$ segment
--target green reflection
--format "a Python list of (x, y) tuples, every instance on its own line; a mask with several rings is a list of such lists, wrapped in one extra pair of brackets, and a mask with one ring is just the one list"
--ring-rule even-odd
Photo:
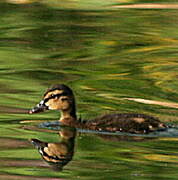
[[(59, 5), (46, 0), (41, 3), (20, 4), (20, 5), (5, 2), (0, 2), (0, 92), (1, 96), (0, 101), (0, 175), (0, 179), (20, 178), (39, 178), (43, 179), (51, 177), (71, 179), (119, 179), (123, 180), (132, 179), (143, 180), (148, 179), (152, 180), (156, 179), (167, 180), (177, 179), (177, 139), (167, 138), (138, 141), (128, 141), (114, 140), (89, 134), (82, 134), (76, 138), (76, 151), (73, 161), (68, 164), (62, 172), (52, 172), (40, 159), (37, 153), (27, 140), (31, 138), (37, 138), (43, 141), (52, 142), (58, 142), (58, 137), (52, 133), (30, 128), (34, 121), (35, 126), (43, 121), (52, 121), (58, 119), (58, 112), (51, 112), (33, 116), (23, 113), (30, 107), (40, 100), (44, 90), (52, 84), (63, 83), (70, 85), (76, 94), (79, 115), (84, 119), (89, 119), (103, 113), (120, 112), (133, 112), (146, 113), (158, 117), (163, 121), (177, 123), (178, 115), (177, 109), (160, 105), (144, 104), (123, 98), (139, 98), (163, 102), (177, 103), (177, 55), (178, 18), (177, 10), (150, 10), (119, 9), (105, 8), (104, 5), (112, 5), (114, 1), (101, 1), (89, 6), (86, 2), (82, 2), (72, 9), (67, 7), (73, 6), (73, 1), (64, 3), (61, 1)], [(127, 1), (123, 3), (142, 2), (146, 1)]]

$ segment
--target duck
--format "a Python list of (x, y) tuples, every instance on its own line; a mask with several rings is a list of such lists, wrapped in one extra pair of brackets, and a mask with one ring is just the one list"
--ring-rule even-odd
[(31, 142), (38, 151), (40, 154), (43, 160), (49, 164), (51, 168), (55, 171), (62, 171), (64, 166), (68, 164), (72, 159), (73, 158), (75, 141), (76, 134), (76, 130), (75, 128), (67, 127), (62, 127), (58, 133), (60, 140), (59, 142), (48, 142), (42, 141), (38, 139), (30, 139)]
[(47, 110), (60, 110), (61, 114), (59, 121), (61, 125), (66, 126), (91, 130), (97, 131), (112, 132), (122, 132), (138, 134), (145, 134), (156, 131), (161, 130), (165, 130), (168, 126), (162, 122), (157, 118), (149, 115), (136, 113), (123, 113), (105, 114), (90, 120), (82, 120), (77, 118), (76, 112), (76, 108), (75, 97), (73, 92), (71, 88), (64, 84), (56, 84), (51, 87), (45, 92), (43, 97), (39, 104), (38, 104), (33, 108), (28, 111), (30, 115), (31, 114), (43, 112)]

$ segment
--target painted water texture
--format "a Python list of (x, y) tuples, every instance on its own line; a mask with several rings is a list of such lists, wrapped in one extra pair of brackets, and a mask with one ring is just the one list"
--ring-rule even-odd
[[(66, 179), (97, 180), (117, 179), (122, 180), (178, 180), (178, 174), (178, 64), (178, 14), (176, 1), (157, 1), (157, 4), (144, 8), (145, 1), (131, 0), (116, 1), (112, 0), (90, 1), (69, 1), (45, 0), (41, 1), (33, 0), (1, 0), (0, 5), (0, 179), (7, 180), (25, 179), (30, 180), (62, 180)], [(98, 132), (81, 129), (64, 128), (59, 126), (57, 121), (60, 115), (59, 111), (51, 111), (31, 115), (26, 112), (39, 102), (47, 88), (54, 84), (62, 83), (71, 87), (75, 94), (77, 106), (77, 114), (79, 118), (88, 120), (102, 114), (113, 113), (142, 113), (157, 117), (163, 122), (171, 126), (167, 131), (142, 135), (119, 133)], [(59, 164), (49, 163), (49, 159), (39, 153), (39, 145), (43, 146), (47, 142), (61, 158)], [(130, 8), (136, 4), (142, 4), (139, 8)], [(119, 5), (128, 5), (120, 9)]]

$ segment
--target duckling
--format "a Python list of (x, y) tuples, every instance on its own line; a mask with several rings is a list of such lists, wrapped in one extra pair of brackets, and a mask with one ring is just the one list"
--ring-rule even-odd
[(61, 112), (61, 116), (59, 120), (63, 126), (64, 125), (79, 128), (84, 128), (92, 130), (103, 131), (115, 132), (120, 131), (118, 132), (138, 133), (142, 134), (151, 132), (162, 129), (166, 129), (167, 127), (164, 123), (160, 122), (160, 120), (154, 117), (147, 115), (143, 114), (129, 113), (109, 114), (98, 117), (92, 120), (84, 121), (83, 122), (78, 120), (76, 114), (76, 109), (75, 98), (73, 93), (71, 89), (67, 86), (62, 84), (58, 84), (53, 86), (46, 91), (44, 95), (43, 100), (35, 107), (28, 112), (31, 114), (45, 111), (46, 110), (60, 110)]
[(59, 135), (61, 138), (60, 142), (52, 143), (44, 142), (37, 139), (31, 139), (31, 142), (38, 150), (41, 155), (42, 158), (51, 166), (53, 170), (57, 171), (61, 171), (65, 165), (67, 165), (72, 159), (74, 152), (75, 138), (76, 134), (76, 130), (77, 129), (73, 128), (62, 127), (60, 131), (59, 130)]

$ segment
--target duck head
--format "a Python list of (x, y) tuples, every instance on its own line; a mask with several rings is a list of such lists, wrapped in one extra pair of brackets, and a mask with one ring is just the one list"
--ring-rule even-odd
[(46, 110), (60, 110), (60, 111), (69, 113), (71, 115), (75, 116), (75, 101), (73, 93), (71, 89), (67, 86), (62, 84), (57, 84), (59, 85), (55, 85), (48, 89), (45, 93), (42, 100), (41, 100), (39, 104), (38, 104), (33, 108), (30, 111), (29, 109), (29, 114), (37, 113), (42, 112)]

